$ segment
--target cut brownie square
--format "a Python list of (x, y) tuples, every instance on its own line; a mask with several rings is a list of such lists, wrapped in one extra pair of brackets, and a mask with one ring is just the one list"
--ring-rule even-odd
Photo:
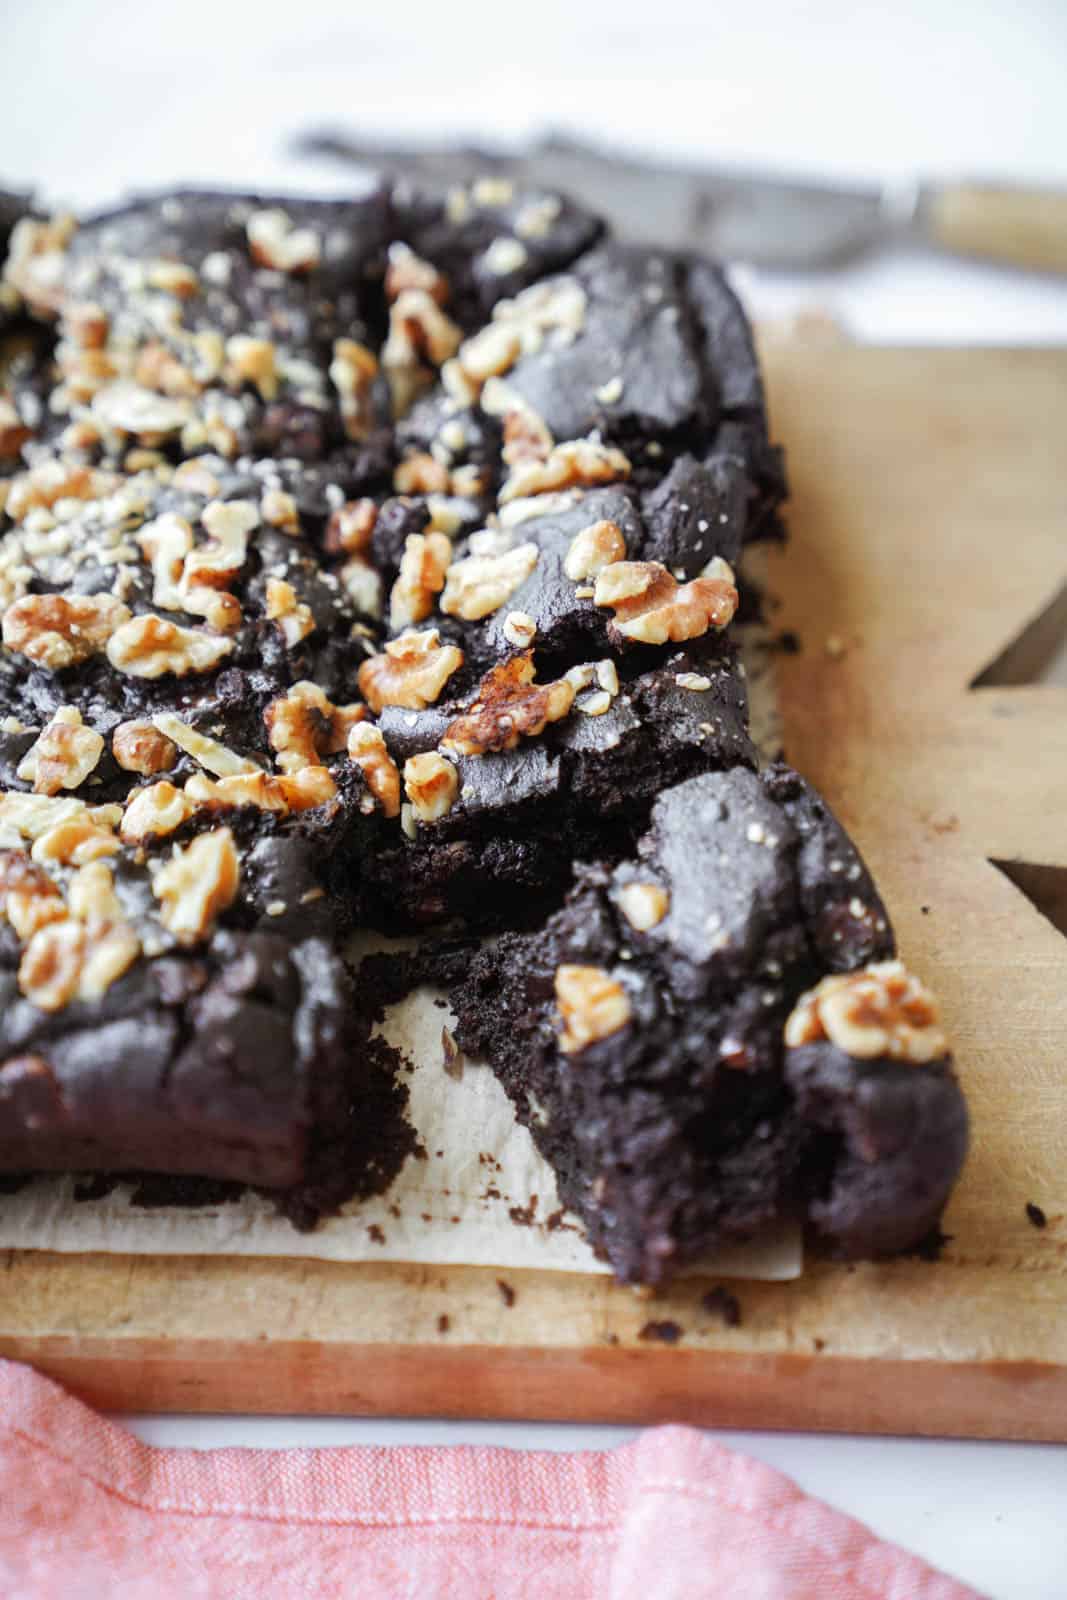
[[(462, 1048), (489, 1061), (559, 1179), (561, 1197), (584, 1221), (591, 1241), (624, 1282), (656, 1284), (730, 1238), (745, 1237), (774, 1218), (807, 1214), (838, 1247), (862, 1253), (912, 1245), (934, 1225), (964, 1156), (967, 1123), (946, 1045), (927, 995), (892, 962), (893, 938), (884, 909), (856, 850), (819, 797), (795, 774), (778, 765), (761, 778), (744, 769), (701, 775), (661, 794), (635, 856), (614, 867), (585, 867), (565, 906), (536, 933), (503, 936), (479, 954), (452, 992)], [(849, 973), (843, 988), (810, 989), (829, 975)]]

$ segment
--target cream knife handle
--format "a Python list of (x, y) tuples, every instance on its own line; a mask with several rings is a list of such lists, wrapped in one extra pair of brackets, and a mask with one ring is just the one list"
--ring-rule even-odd
[(920, 202), (920, 215), (927, 235), (948, 251), (1041, 271), (1067, 274), (1067, 192), (1033, 187), (972, 183), (955, 183), (924, 188)]

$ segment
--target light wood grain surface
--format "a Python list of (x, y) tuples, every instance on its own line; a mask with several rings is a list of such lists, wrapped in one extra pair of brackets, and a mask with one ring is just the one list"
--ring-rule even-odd
[[(940, 1261), (811, 1266), (796, 1284), (736, 1284), (744, 1322), (731, 1330), (700, 1308), (706, 1283), (685, 1282), (653, 1302), (593, 1278), (509, 1273), (516, 1300), (507, 1307), (493, 1271), (220, 1259), (77, 1257), (13, 1252), (0, 1259), (0, 1353), (33, 1361), (97, 1404), (114, 1408), (639, 1420), (671, 1418), (738, 1426), (1067, 1440), (1067, 943), (993, 860), (1067, 869), (1067, 691), (1054, 683), (970, 686), (1067, 581), (1067, 481), (1060, 465), (1062, 418), (1067, 412), (1067, 353), (816, 348), (783, 340), (767, 349), (776, 434), (788, 444), (794, 490), (791, 545), (773, 561), (773, 583), (786, 598), (774, 621), (800, 634), (802, 653), (783, 660), (782, 695), (790, 758), (824, 789), (863, 845), (893, 910), (905, 956), (941, 991), (974, 1115), (974, 1150), (945, 1222), (952, 1238)], [(680, 1335), (672, 1346), (646, 1336), (648, 1322), (674, 1322)], [(1026, 1219), (1026, 1201), (1042, 1205), (1049, 1225), (1039, 1231)]]

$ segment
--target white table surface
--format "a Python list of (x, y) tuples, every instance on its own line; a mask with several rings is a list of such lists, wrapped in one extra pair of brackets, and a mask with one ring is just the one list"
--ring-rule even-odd
[[(764, 0), (758, 7), (661, 0), (653, 8), (540, 0), (535, 10), (411, 0), (401, 7), (260, 0), (256, 7), (199, 0), (168, 8), (123, 0), (40, 0), (4, 8), (0, 62), (0, 180), (35, 184), (52, 198), (82, 205), (117, 197), (125, 187), (184, 180), (299, 186), (309, 175), (284, 157), (282, 133), (308, 124), (358, 120), (366, 131), (516, 135), (544, 123), (660, 150), (849, 179), (975, 174), (1067, 182), (1067, 0), (938, 0), (874, 8), (851, 0)], [(802, 1485), (998, 1600), (1054, 1600), (1067, 1594), (1067, 1447), (724, 1433), (720, 1437), (789, 1473)], [(757, 315), (782, 315), (813, 306), (839, 317), (855, 336), (880, 342), (1067, 343), (1067, 284), (898, 249), (832, 274), (744, 273), (743, 287)], [(149, 1442), (195, 1447), (480, 1442), (531, 1448), (606, 1448), (632, 1435), (624, 1428), (386, 1420), (131, 1417), (124, 1421)], [(337, 187), (337, 171), (323, 170), (320, 187)]]

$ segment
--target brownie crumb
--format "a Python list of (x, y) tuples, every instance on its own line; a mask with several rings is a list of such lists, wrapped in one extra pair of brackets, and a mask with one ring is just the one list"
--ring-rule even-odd
[(683, 1328), (674, 1320), (651, 1320), (645, 1323), (638, 1333), (638, 1338), (643, 1341), (650, 1342), (660, 1342), (671, 1345), (675, 1344), (682, 1339), (684, 1332)]
[(929, 915), (932, 908), (928, 905), (922, 905), (920, 908), (922, 915)]
[(517, 1226), (534, 1226), (538, 1205), (538, 1195), (532, 1193), (526, 1206), (514, 1206), (509, 1209), (509, 1217)]
[(1029, 1222), (1036, 1228), (1043, 1229), (1047, 1226), (1047, 1218), (1043, 1208), (1031, 1201), (1027, 1201), (1025, 1209)]
[(512, 1286), (502, 1279), (496, 1279), (496, 1285), (502, 1301), (505, 1307), (510, 1308), (515, 1304), (516, 1298), (516, 1292)]
[(736, 1327), (742, 1323), (742, 1313), (739, 1299), (722, 1284), (705, 1293), (702, 1298), (701, 1307), (708, 1316), (718, 1316), (727, 1327)]
[(440, 1335), (448, 1334), (450, 1328), (450, 1317), (446, 1314), (440, 1314), (437, 1319), (437, 1330)]
[(826, 1346), (826, 1341), (816, 1336), (813, 1340), (813, 1344), (814, 1350), (818, 1353), (822, 1352)]
[(778, 634), (775, 640), (777, 647), (784, 655), (795, 655), (800, 653), (802, 647), (799, 635), (793, 630), (787, 629)]
[(946, 1246), (950, 1243), (953, 1236), (942, 1232), (936, 1225), (915, 1247), (912, 1253), (922, 1260), (928, 1262), (936, 1262), (940, 1260)]
[(370, 1224), (367, 1228), (368, 1235), (372, 1242), (381, 1245), (386, 1244), (386, 1237), (381, 1227), (377, 1224)]

